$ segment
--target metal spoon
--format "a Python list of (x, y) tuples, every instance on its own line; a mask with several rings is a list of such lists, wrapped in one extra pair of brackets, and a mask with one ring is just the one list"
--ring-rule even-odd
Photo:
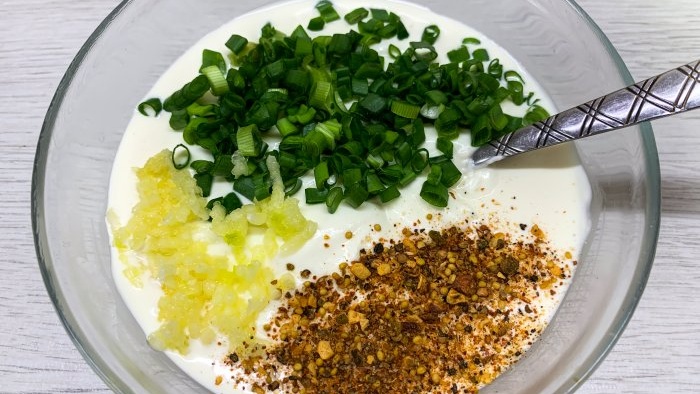
[(512, 132), (477, 149), (471, 160), (474, 166), (484, 165), (514, 155), (634, 125), (638, 123), (688, 111), (700, 107), (700, 59), (661, 74), (557, 114), (547, 119)]

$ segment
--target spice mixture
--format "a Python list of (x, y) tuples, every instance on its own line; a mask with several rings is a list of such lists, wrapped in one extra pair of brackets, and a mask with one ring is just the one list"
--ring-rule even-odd
[(492, 232), (488, 226), (461, 228), (454, 227), (443, 231), (404, 230), (404, 239), (377, 243), (371, 251), (363, 250), (358, 261), (340, 264), (339, 271), (328, 276), (312, 277), (308, 271), (301, 274), (308, 279), (300, 290), (284, 294), (282, 305), (265, 329), (275, 342), (256, 356), (240, 357), (232, 353), (226, 362), (234, 369), (243, 367), (249, 380), (238, 379), (256, 393), (280, 390), (297, 393), (474, 393), (494, 379), (518, 358), (540, 333), (544, 325), (531, 301), (542, 294), (553, 296), (563, 280), (571, 274), (570, 266), (548, 249), (544, 232), (535, 225), (529, 229), (528, 241), (514, 241), (510, 235)]

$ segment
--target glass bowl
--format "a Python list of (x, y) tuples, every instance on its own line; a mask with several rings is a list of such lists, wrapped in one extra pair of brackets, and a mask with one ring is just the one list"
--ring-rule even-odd
[[(148, 347), (144, 335), (117, 292), (111, 275), (109, 240), (105, 221), (109, 176), (116, 150), (136, 104), (170, 65), (203, 35), (233, 18), (274, 1), (187, 0), (173, 1), (124, 1), (96, 30), (74, 60), (60, 85), (47, 114), (39, 140), (33, 177), (32, 210), (36, 250), (47, 289), (67, 330), (84, 357), (111, 388), (120, 393), (207, 392), (177, 368), (165, 355)], [(658, 235), (660, 192), (658, 158), (650, 126), (646, 125), (578, 142), (577, 148), (593, 187), (592, 228), (572, 284), (552, 322), (526, 356), (482, 393), (541, 393), (573, 391), (588, 377), (617, 340), (640, 298), (651, 267)], [(514, 2), (510, 0), (422, 0), (421, 4), (441, 14), (449, 15), (482, 32), (512, 54), (541, 85), (561, 110), (632, 83), (628, 70), (602, 32), (573, 0), (531, 0)]]

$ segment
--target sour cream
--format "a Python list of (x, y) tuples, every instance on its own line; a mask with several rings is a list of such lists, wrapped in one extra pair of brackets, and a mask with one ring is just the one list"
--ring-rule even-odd
[[(422, 181), (418, 180), (402, 190), (402, 197), (384, 205), (369, 200), (356, 210), (343, 203), (334, 215), (328, 214), (324, 205), (301, 205), (304, 215), (318, 224), (318, 231), (308, 243), (293, 255), (281, 257), (272, 262), (278, 276), (286, 273), (286, 263), (294, 263), (297, 273), (307, 268), (316, 275), (328, 274), (337, 269), (339, 263), (357, 258), (359, 251), (380, 239), (399, 239), (404, 226), (437, 229), (451, 225), (484, 223), (514, 234), (523, 233), (520, 224), (536, 224), (547, 233), (551, 245), (560, 253), (570, 252), (573, 260), (577, 259), (590, 227), (589, 210), (591, 195), (590, 185), (573, 148), (566, 145), (496, 163), (488, 167), (475, 170), (467, 166), (473, 150), (467, 137), (460, 137), (455, 143), (453, 161), (465, 174), (452, 189), (448, 208), (438, 209), (426, 203), (419, 195)], [(316, 17), (315, 0), (303, 0), (274, 5), (240, 17), (205, 36), (184, 54), (158, 81), (146, 96), (165, 98), (198, 74), (203, 48), (228, 53), (224, 44), (233, 32), (255, 41), (264, 23), (271, 22), (278, 30), (288, 34), (301, 22)], [(334, 1), (336, 9), (341, 16), (358, 7), (383, 8), (399, 14), (411, 35), (408, 40), (383, 42), (374, 48), (385, 54), (390, 42), (403, 49), (412, 41), (417, 41), (425, 27), (432, 24), (440, 25), (441, 35), (435, 45), (442, 63), (447, 61), (445, 53), (460, 46), (464, 37), (478, 37), (494, 59), (498, 57), (505, 68), (518, 71), (526, 81), (525, 90), (535, 92), (544, 108), (553, 109), (552, 103), (537, 84), (508, 53), (478, 32), (456, 21), (414, 4), (388, 0), (356, 1)], [(181, 143), (181, 134), (170, 130), (167, 116), (145, 117), (136, 112), (125, 133), (114, 163), (110, 185), (109, 206), (121, 223), (126, 223), (138, 198), (133, 168), (142, 166), (152, 155)], [(165, 352), (180, 368), (213, 392), (241, 393), (226, 381), (231, 369), (220, 362), (228, 349), (194, 342), (188, 355)], [(157, 303), (161, 293), (158, 283), (146, 280), (143, 288), (135, 288), (123, 275), (123, 266), (114, 249), (113, 260), (113, 276), (123, 299), (147, 335), (158, 328)], [(535, 302), (546, 323), (558, 306), (561, 290), (557, 296), (544, 296)], [(349, 27), (343, 20), (327, 24), (321, 35), (346, 32)], [(434, 130), (427, 128), (426, 148), (433, 154), (436, 136)], [(224, 194), (224, 185), (215, 185), (212, 197)], [(525, 109), (512, 106), (503, 110), (516, 115)], [(259, 321), (264, 322), (275, 309), (272, 305)], [(205, 158), (203, 151), (193, 148), (193, 156)], [(313, 177), (306, 177), (304, 187), (313, 186)], [(216, 376), (225, 376), (223, 384), (215, 385)]]

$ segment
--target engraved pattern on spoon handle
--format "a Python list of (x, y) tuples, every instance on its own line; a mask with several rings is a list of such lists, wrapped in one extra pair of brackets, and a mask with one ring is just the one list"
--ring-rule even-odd
[(477, 150), (472, 157), (473, 163), (477, 165), (487, 162), (495, 156), (509, 156), (626, 127), (642, 122), (694, 109), (700, 107), (700, 60), (661, 74), (562, 112), (549, 118), (518, 130), (493, 141)]

